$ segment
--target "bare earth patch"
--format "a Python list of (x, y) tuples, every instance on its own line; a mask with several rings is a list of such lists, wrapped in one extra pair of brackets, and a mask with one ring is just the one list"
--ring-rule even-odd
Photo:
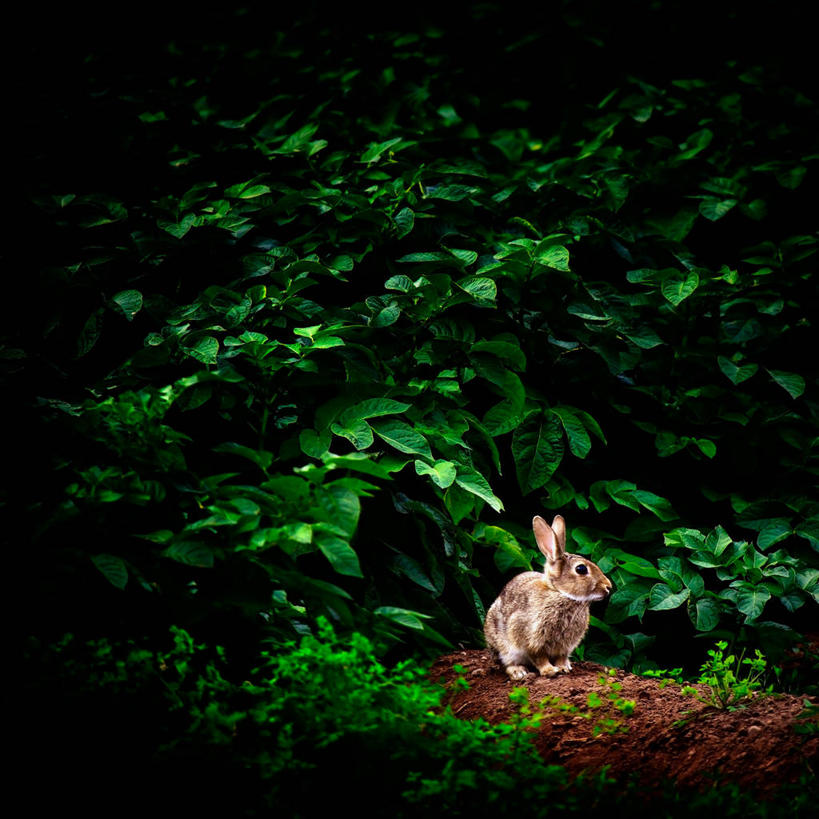
[[(485, 718), (490, 724), (508, 720), (516, 710), (508, 695), (517, 684), (527, 687), (531, 705), (549, 696), (578, 709), (549, 707), (534, 742), (546, 761), (564, 766), (573, 773), (598, 770), (607, 765), (614, 777), (637, 774), (647, 786), (669, 779), (681, 786), (704, 788), (718, 780), (733, 782), (762, 797), (770, 797), (780, 784), (797, 781), (805, 774), (815, 775), (819, 758), (819, 737), (793, 731), (804, 708), (804, 697), (785, 695), (755, 697), (746, 707), (733, 711), (717, 710), (681, 693), (679, 686), (617, 670), (611, 677), (605, 667), (591, 662), (575, 662), (571, 672), (550, 679), (531, 674), (521, 683), (512, 683), (488, 650), (463, 650), (440, 657), (431, 668), (431, 678), (450, 689), (449, 702), (454, 713), (464, 719)], [(636, 703), (632, 715), (626, 715), (611, 702), (612, 686), (599, 682), (603, 675), (623, 686), (617, 694)], [(588, 694), (595, 692), (603, 704), (589, 709)], [(466, 691), (452, 685), (460, 675), (470, 684)], [(452, 670), (455, 664), (467, 670), (459, 674)]]

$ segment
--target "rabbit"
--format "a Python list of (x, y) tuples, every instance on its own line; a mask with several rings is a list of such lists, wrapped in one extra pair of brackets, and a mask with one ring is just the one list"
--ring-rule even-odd
[(589, 602), (607, 598), (613, 585), (596, 564), (584, 557), (565, 552), (566, 531), (564, 519), (558, 514), (550, 526), (541, 516), (534, 516), (533, 529), (538, 547), (547, 559), (543, 572), (523, 572), (508, 582), (487, 612), (484, 629), (487, 644), (497, 655), (508, 676), (513, 680), (523, 680), (528, 672), (527, 667), (534, 667), (541, 676), (553, 677), (560, 672), (570, 672), (572, 667), (569, 658), (586, 634), (589, 623)]

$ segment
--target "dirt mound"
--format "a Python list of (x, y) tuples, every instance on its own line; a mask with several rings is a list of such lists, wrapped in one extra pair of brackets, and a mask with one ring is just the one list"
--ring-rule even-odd
[[(681, 786), (706, 787), (716, 780), (734, 782), (762, 796), (770, 796), (780, 784), (796, 781), (804, 774), (814, 774), (819, 757), (819, 736), (793, 730), (804, 718), (804, 697), (780, 695), (753, 698), (745, 707), (731, 711), (716, 709), (682, 693), (679, 686), (586, 662), (575, 662), (572, 672), (549, 679), (530, 674), (523, 683), (512, 684), (488, 650), (464, 650), (440, 657), (431, 669), (432, 678), (448, 688), (452, 712), (464, 719), (483, 718), (492, 723), (508, 720), (517, 710), (508, 697), (517, 684), (527, 687), (531, 705), (550, 698), (534, 742), (546, 761), (562, 765), (575, 774), (608, 766), (615, 777), (637, 773), (647, 786), (670, 778)], [(470, 684), (467, 689), (452, 684), (461, 676)], [(457, 665), (467, 670), (458, 673), (452, 669)], [(627, 701), (634, 701), (633, 711)]]

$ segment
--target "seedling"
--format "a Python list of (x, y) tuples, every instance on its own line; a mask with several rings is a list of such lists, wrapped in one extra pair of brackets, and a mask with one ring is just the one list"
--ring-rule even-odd
[[(743, 651), (738, 657), (733, 654), (724, 655), (728, 645), (726, 641), (718, 641), (714, 649), (708, 651), (709, 659), (703, 664), (698, 682), (707, 687), (707, 692), (704, 696), (699, 689), (693, 686), (683, 686), (682, 691), (711, 706), (720, 709), (734, 710), (744, 706), (744, 701), (760, 695), (773, 693), (773, 685), (763, 688), (762, 679), (767, 671), (767, 661), (757, 648), (753, 658), (743, 658)], [(773, 668), (774, 673), (778, 673), (779, 669)]]

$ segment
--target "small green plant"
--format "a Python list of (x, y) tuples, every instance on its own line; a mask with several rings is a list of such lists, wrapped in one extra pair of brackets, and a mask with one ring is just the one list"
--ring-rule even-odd
[[(601, 733), (624, 733), (628, 732), (628, 727), (617, 714), (628, 717), (633, 714), (636, 704), (634, 700), (625, 699), (621, 693), (623, 685), (615, 680), (616, 669), (609, 669), (607, 674), (601, 674), (598, 681), (605, 691), (605, 699), (610, 707), (616, 713), (612, 716), (606, 716), (599, 719), (593, 727), (593, 735), (597, 736)], [(591, 707), (592, 698), (600, 705), (604, 704), (597, 692), (590, 692), (587, 699)]]
[[(744, 701), (758, 695), (770, 694), (774, 691), (772, 683), (763, 689), (763, 680), (768, 670), (767, 661), (760, 650), (756, 649), (754, 658), (745, 658), (741, 652), (738, 656), (731, 654), (725, 655), (728, 645), (727, 641), (718, 641), (714, 649), (708, 651), (709, 659), (703, 664), (698, 682), (707, 687), (707, 692), (704, 696), (699, 689), (693, 686), (683, 686), (682, 691), (715, 708), (731, 710), (744, 706)], [(779, 669), (773, 668), (775, 674)]]
[[(575, 705), (553, 695), (542, 698), (536, 706), (530, 706), (528, 699), (528, 691), (524, 688), (516, 688), (510, 694), (510, 700), (518, 706), (518, 713), (522, 716), (517, 718), (516, 725), (522, 728), (536, 728), (549, 712), (553, 713), (558, 712), (586, 719), (594, 719), (591, 732), (595, 737), (602, 733), (628, 732), (628, 728), (618, 715), (629, 716), (634, 712), (635, 704), (634, 700), (627, 700), (621, 695), (622, 685), (614, 680), (615, 669), (611, 669), (608, 675), (600, 675), (599, 681), (604, 690), (602, 695), (597, 691), (587, 692), (585, 707)], [(526, 720), (525, 726), (520, 717)]]
[(672, 684), (682, 685), (684, 680), (682, 668), (676, 668), (672, 669), (647, 669), (640, 672), (642, 676), (653, 678), (659, 680), (659, 687), (662, 689)]
[(807, 738), (819, 734), (819, 705), (813, 703), (806, 698), (803, 702), (804, 708), (802, 712), (798, 715), (796, 724), (794, 726), (795, 733), (803, 735)]

